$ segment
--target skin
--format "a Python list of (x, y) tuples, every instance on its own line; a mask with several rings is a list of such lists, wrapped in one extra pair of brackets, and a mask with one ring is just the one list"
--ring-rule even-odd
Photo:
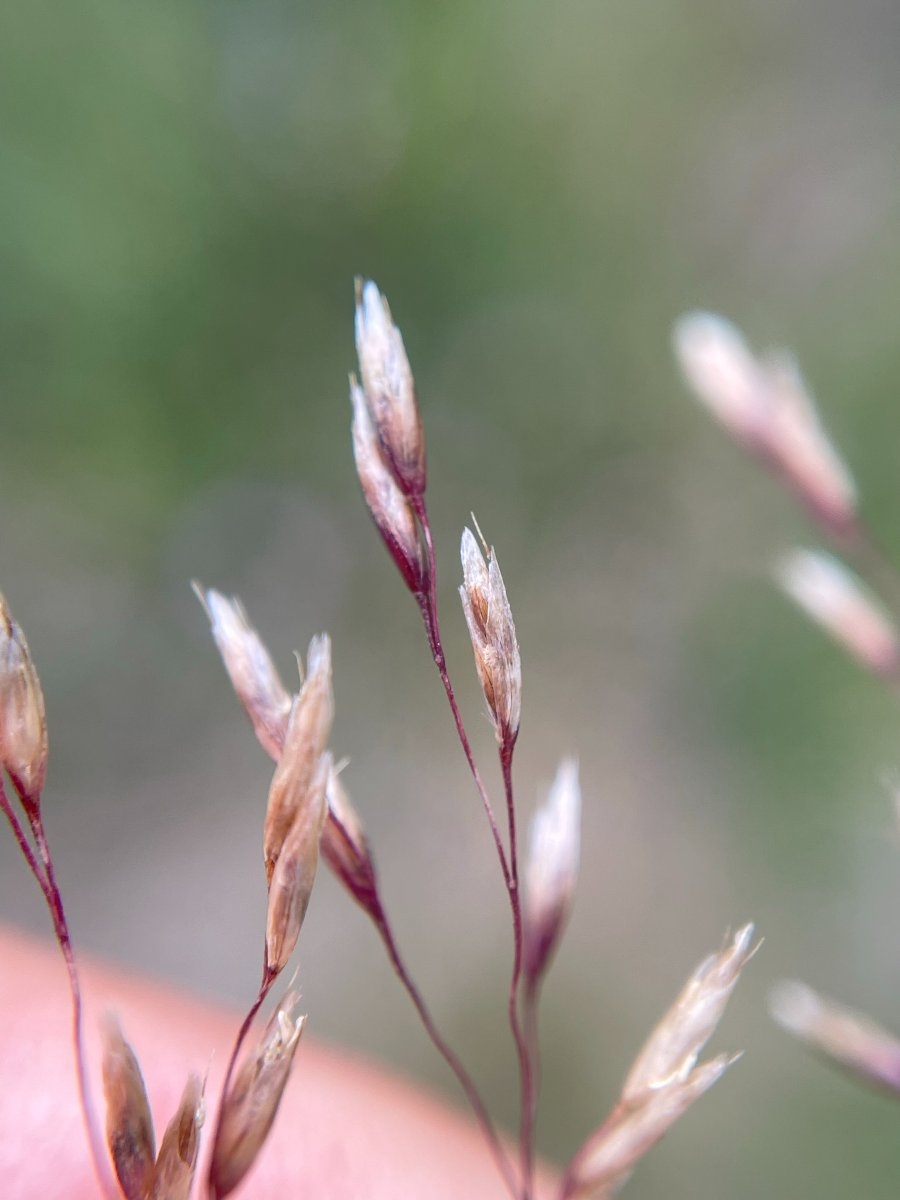
[[(477, 1131), (465, 1119), (413, 1087), (332, 1048), (323, 1047), (307, 1034), (303, 1036), (273, 1132), (256, 1165), (235, 1194), (236, 1200), (318, 1200), (501, 1200), (507, 1193)], [(0, 927), (0, 1177), (5, 1200), (44, 1200), (64, 1194), (68, 1200), (97, 1200), (99, 1190), (91, 1168), (76, 1090), (68, 1000), (63, 966), (56, 949)], [(141, 1063), (160, 1138), (190, 1071), (208, 1072), (207, 1132), (212, 1128), (212, 1110), (237, 1022), (236, 1017), (156, 984), (89, 963), (82, 964), (93, 1094), (99, 1100), (97, 1022), (104, 1011), (114, 1010)], [(540, 1197), (549, 1196), (546, 1176)]]

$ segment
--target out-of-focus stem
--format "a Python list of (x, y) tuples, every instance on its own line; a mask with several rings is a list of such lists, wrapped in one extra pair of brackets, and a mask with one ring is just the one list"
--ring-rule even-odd
[[(83, 1003), (77, 966), (60, 890), (56, 880), (52, 857), (38, 807), (30, 804), (26, 811), (43, 871), (31, 853), (18, 822), (11, 820), (14, 832), (28, 864), (41, 888), (54, 928), (54, 933), (66, 966), (72, 1006), (72, 1027), (79, 1095), (96, 1177), (107, 1200), (120, 1200), (121, 1192), (112, 1174), (101, 1129), (89, 1088), (83, 1026)], [(10, 817), (10, 811), (4, 795), (4, 810)]]
[(413, 1004), (427, 1035), (456, 1078), (466, 1098), (513, 1200), (524, 1200), (525, 1193), (520, 1191), (514, 1172), (486, 1107), (474, 1082), (459, 1058), (442, 1035), (431, 1014), (401, 955), (388, 919), (379, 901), (376, 911), (370, 914), (381, 937), (392, 966), (400, 982)]

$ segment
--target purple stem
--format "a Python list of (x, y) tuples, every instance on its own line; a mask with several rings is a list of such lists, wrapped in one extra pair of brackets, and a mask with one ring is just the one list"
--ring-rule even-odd
[(508, 997), (508, 1016), (518, 1058), (521, 1090), (520, 1152), (523, 1181), (523, 1200), (531, 1200), (534, 1168), (534, 1130), (537, 1102), (537, 1089), (529, 1042), (520, 1019), (518, 1001), (522, 976), (523, 954), (523, 924), (519, 882), (516, 822), (512, 773), (512, 761), (516, 735), (506, 735), (500, 747), (500, 758), (505, 793), (509, 834), (511, 877), (509, 894), (513, 917), (514, 935), (514, 958)]
[(474, 1082), (459, 1058), (440, 1033), (428, 1008), (401, 955), (388, 919), (379, 901), (377, 910), (370, 914), (381, 937), (394, 970), (412, 1002), (429, 1038), (456, 1078), (490, 1147), (495, 1162), (513, 1199), (520, 1200), (518, 1183), (490, 1116)]
[(53, 923), (54, 933), (66, 966), (72, 1006), (72, 1032), (75, 1049), (77, 1079), (80, 1101), (95, 1173), (104, 1195), (110, 1200), (121, 1200), (121, 1191), (113, 1176), (89, 1087), (83, 1025), (83, 1003), (76, 961), (60, 891), (56, 880), (52, 857), (45, 833), (38, 803), (20, 795), (43, 868), (37, 861), (26, 840), (21, 826), (3, 794), (3, 809), (12, 826), (16, 839), (41, 890)]

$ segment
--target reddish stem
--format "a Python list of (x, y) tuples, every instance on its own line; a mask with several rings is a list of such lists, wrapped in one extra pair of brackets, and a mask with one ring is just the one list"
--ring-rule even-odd
[(513, 1199), (520, 1200), (518, 1183), (490, 1116), (474, 1082), (459, 1058), (441, 1034), (399, 951), (389, 920), (378, 901), (377, 911), (371, 914), (396, 974), (411, 1000), (429, 1038), (456, 1078), (488, 1143), (496, 1164)]
[(89, 1087), (83, 1024), (83, 1003), (76, 961), (61, 894), (56, 879), (52, 856), (46, 837), (38, 803), (20, 796), (40, 858), (39, 865), (25, 839), (23, 830), (9, 806), (4, 793), (3, 807), (28, 865), (40, 887), (53, 923), (54, 933), (66, 966), (72, 1006), (72, 1035), (75, 1048), (76, 1070), (80, 1101), (95, 1173), (104, 1195), (110, 1200), (120, 1200), (121, 1192), (110, 1168), (105, 1144)]
[(512, 761), (516, 735), (507, 735), (501, 744), (500, 757), (506, 803), (509, 837), (511, 873), (509, 895), (513, 918), (514, 944), (514, 957), (508, 996), (508, 1016), (518, 1058), (521, 1095), (520, 1138), (520, 1157), (523, 1182), (523, 1200), (531, 1200), (534, 1168), (534, 1130), (537, 1102), (536, 1081), (528, 1038), (523, 1028), (519, 1013), (519, 998), (523, 961), (523, 925), (519, 883), (516, 822), (512, 773)]

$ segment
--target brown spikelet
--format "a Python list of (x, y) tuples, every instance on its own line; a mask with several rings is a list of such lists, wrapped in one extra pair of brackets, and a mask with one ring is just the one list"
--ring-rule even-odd
[(45, 780), (48, 752), (47, 729), (43, 693), (23, 631), (13, 618), (4, 597), (0, 594), (0, 766), (8, 772), (26, 808), (33, 812), (37, 810)]
[(107, 1141), (117, 1176), (126, 1200), (147, 1200), (152, 1197), (155, 1180), (155, 1139), (152, 1118), (142, 1075), (134, 1052), (125, 1039), (115, 1018), (108, 1016), (104, 1022), (102, 1032), (104, 1048), (102, 1069), (105, 1100)]
[(289, 1076), (294, 1055), (306, 1021), (306, 1016), (296, 1016), (299, 996), (292, 991), (283, 999), (254, 1050), (244, 1059), (224, 1100), (210, 1167), (210, 1200), (221, 1200), (236, 1188), (253, 1164), (270, 1131)]
[(156, 1164), (156, 1177), (153, 1200), (188, 1200), (196, 1167), (200, 1144), (200, 1132), (204, 1118), (203, 1084), (198, 1076), (190, 1075), (176, 1113), (167, 1127), (160, 1146)]
[(492, 548), (483, 553), (471, 531), (467, 528), (462, 532), (461, 557), (464, 581), (459, 590), (473, 648), (478, 676), (498, 741), (502, 745), (512, 745), (518, 733), (520, 720), (522, 679), (520, 654), (511, 610), (495, 553)]
[(283, 844), (312, 783), (330, 734), (333, 715), (330, 641), (326, 634), (312, 639), (308, 651), (307, 676), (293, 704), (285, 741), (270, 787), (264, 826), (264, 856), (267, 878), (270, 882)]
[(314, 884), (319, 856), (319, 844), (328, 810), (327, 797), (328, 778), (332, 770), (331, 756), (327, 753), (321, 757), (279, 854), (270, 882), (267, 914), (266, 945), (267, 971), (277, 973), (283, 970), (297, 943)]

